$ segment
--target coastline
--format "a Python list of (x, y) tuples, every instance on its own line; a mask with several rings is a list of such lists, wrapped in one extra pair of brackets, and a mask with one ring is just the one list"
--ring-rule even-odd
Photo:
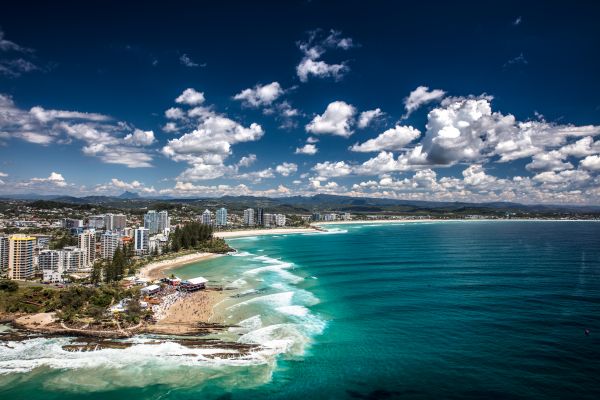
[[(146, 326), (145, 332), (168, 335), (187, 335), (196, 333), (200, 330), (206, 333), (219, 329), (220, 325), (212, 320), (214, 316), (214, 306), (228, 296), (221, 290), (211, 289), (206, 289), (190, 293), (176, 293), (174, 298), (170, 301), (166, 301), (160, 304), (159, 319), (155, 324)], [(219, 315), (216, 319), (220, 320)]]
[(457, 221), (463, 221), (459, 219), (430, 219), (390, 219), (368, 220), (361, 220), (339, 221), (330, 221), (318, 222), (311, 224), (314, 226), (340, 225), (363, 224), (382, 224), (415, 223), (422, 222)]
[(313, 227), (308, 228), (286, 228), (264, 229), (253, 229), (234, 231), (214, 232), (213, 236), (225, 239), (234, 238), (245, 237), (258, 236), (271, 235), (288, 234), (311, 233), (318, 232), (319, 230)]
[(312, 226), (344, 225), (361, 224), (394, 224), (417, 223), (448, 222), (598, 222), (600, 220), (590, 219), (555, 219), (533, 218), (516, 218), (512, 219), (496, 218), (463, 219), (454, 218), (452, 219), (437, 219), (429, 218), (427, 219), (395, 219), (373, 220), (361, 220), (339, 221), (329, 221), (312, 223)]
[(148, 279), (152, 281), (166, 277), (163, 273), (164, 271), (181, 266), (196, 262), (215, 258), (221, 256), (221, 254), (203, 252), (199, 252), (176, 257), (175, 258), (154, 262), (146, 265), (141, 268), (136, 275), (139, 277)]

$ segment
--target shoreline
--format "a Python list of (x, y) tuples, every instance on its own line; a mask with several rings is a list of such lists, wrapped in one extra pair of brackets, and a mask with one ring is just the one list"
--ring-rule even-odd
[(222, 290), (210, 289), (205, 289), (190, 293), (177, 293), (172, 302), (158, 306), (162, 309), (158, 312), (162, 317), (155, 324), (146, 326), (145, 332), (156, 334), (173, 335), (186, 335), (198, 333), (209, 333), (218, 329), (220, 325), (211, 320), (214, 316), (214, 306), (228, 296)]
[(312, 226), (344, 225), (359, 224), (393, 224), (416, 223), (447, 222), (525, 222), (600, 222), (600, 220), (592, 219), (554, 219), (532, 218), (516, 218), (512, 219), (496, 218), (466, 219), (459, 219), (455, 218), (451, 219), (436, 219), (431, 218), (427, 219), (394, 219), (372, 220), (331, 221), (317, 222), (312, 224)]
[(232, 231), (214, 232), (213, 236), (224, 239), (230, 239), (242, 237), (260, 236), (271, 235), (291, 234), (310, 233), (319, 232), (319, 230), (313, 227), (308, 228), (285, 228), (263, 229), (250, 229), (246, 230)]
[(164, 271), (189, 264), (201, 261), (212, 259), (221, 256), (220, 254), (205, 252), (200, 252), (196, 253), (188, 254), (169, 259), (150, 263), (140, 268), (140, 269), (136, 275), (141, 278), (146, 278), (152, 281), (165, 277)]

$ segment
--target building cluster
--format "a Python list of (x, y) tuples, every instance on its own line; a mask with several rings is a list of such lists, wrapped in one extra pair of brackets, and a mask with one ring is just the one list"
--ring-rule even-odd
[(58, 283), (63, 281), (65, 275), (89, 274), (97, 258), (111, 261), (117, 249), (130, 245), (137, 256), (155, 252), (160, 253), (167, 244), (170, 228), (170, 219), (167, 211), (149, 210), (144, 216), (143, 225), (136, 228), (127, 227), (127, 217), (123, 214), (106, 214), (89, 216), (86, 221), (81, 219), (63, 218), (59, 221), (59, 226), (68, 230), (70, 234), (77, 237), (77, 244), (59, 249), (49, 249), (51, 235), (38, 235), (16, 234), (0, 236), (0, 276), (10, 279), (25, 280), (39, 277), (46, 282)]
[(326, 222), (341, 221), (348, 221), (352, 219), (351, 214), (346, 212), (342, 213), (326, 213), (322, 214), (318, 212), (314, 212), (310, 219), (316, 222), (322, 221)]
[[(19, 209), (13, 212), (13, 218), (5, 219), (0, 214), (0, 228), (4, 229), (10, 227), (24, 229), (45, 227), (62, 228), (68, 231), (72, 238), (76, 237), (77, 241), (69, 240), (69, 244), (62, 247), (50, 249), (51, 236), (47, 234), (14, 234), (0, 235), (0, 278), (24, 280), (37, 278), (54, 283), (62, 282), (66, 276), (84, 276), (92, 271), (94, 264), (98, 259), (111, 261), (118, 249), (129, 249), (137, 256), (162, 253), (168, 245), (171, 226), (169, 212), (164, 210), (149, 210), (141, 217), (134, 214), (108, 213), (97, 215), (90, 213), (78, 213), (79, 218), (68, 217), (78, 211), (68, 208), (44, 211), (46, 220), (35, 214), (28, 206), (19, 205)], [(263, 208), (246, 208), (240, 214), (229, 213), (226, 208), (222, 207), (211, 211), (207, 209), (196, 218), (200, 223), (220, 229), (243, 227), (284, 227), (288, 222), (285, 214), (277, 213), (269, 213)], [(312, 215), (297, 216), (306, 222), (347, 220), (351, 219), (349, 213), (329, 213), (321, 214), (317, 212)]]
[(243, 217), (243, 221), (244, 225), (249, 226), (278, 227), (282, 227), (286, 225), (286, 218), (285, 214), (279, 214), (265, 213), (265, 210), (262, 208), (257, 208), (256, 211), (252, 208), (247, 208), (249, 209), (244, 210)]
[(241, 219), (236, 215), (228, 215), (228, 212), (226, 208), (220, 208), (214, 213), (207, 209), (199, 216), (199, 219), (202, 224), (214, 226), (220, 228), (224, 228), (230, 226), (236, 226), (241, 225), (249, 227), (281, 227), (286, 225), (286, 218), (285, 214), (273, 214), (265, 213), (265, 209), (261, 208), (256, 209), (250, 208), (244, 210)]

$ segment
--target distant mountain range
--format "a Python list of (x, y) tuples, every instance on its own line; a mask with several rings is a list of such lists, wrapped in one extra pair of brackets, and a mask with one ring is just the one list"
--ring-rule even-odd
[(80, 197), (53, 195), (25, 194), (5, 195), (0, 196), (0, 200), (47, 201), (79, 205), (85, 204), (116, 208), (143, 208), (147, 207), (166, 208), (184, 204), (199, 209), (208, 208), (225, 207), (233, 211), (261, 207), (277, 212), (304, 213), (331, 211), (358, 213), (396, 214), (400, 213), (413, 214), (484, 214), (515, 213), (538, 214), (590, 214), (600, 213), (600, 206), (555, 205), (541, 204), (528, 205), (508, 202), (473, 203), (463, 202), (418, 201), (383, 198), (355, 197), (321, 194), (310, 196), (297, 196), (272, 198), (268, 197), (242, 196), (225, 196), (217, 198), (181, 198), (159, 197), (142, 197), (137, 193), (127, 191), (118, 196), (92, 196)]

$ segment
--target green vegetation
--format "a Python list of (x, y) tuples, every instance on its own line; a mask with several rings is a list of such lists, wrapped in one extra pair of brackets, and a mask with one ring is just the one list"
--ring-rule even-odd
[(49, 249), (61, 249), (67, 246), (77, 246), (77, 237), (70, 234), (68, 230), (63, 229), (53, 235), (52, 239), (49, 244)]
[(116, 285), (104, 285), (98, 288), (80, 286), (76, 286), (58, 292), (58, 315), (62, 320), (70, 322), (75, 322), (82, 319), (91, 318), (97, 321), (102, 320), (108, 308), (113, 305), (126, 298), (131, 299), (124, 317), (128, 322), (137, 323), (144, 313), (139, 304), (139, 289), (131, 289), (125, 290)]
[(11, 313), (17, 312), (32, 313), (55, 311), (58, 305), (57, 300), (58, 291), (54, 289), (39, 286), (27, 287), (19, 287), (18, 284), (15, 290), (13, 285), (9, 290), (0, 290), (0, 311)]
[(307, 227), (311, 224), (310, 223), (302, 219), (302, 217), (297, 215), (290, 215), (286, 217), (286, 224), (291, 227)]
[[(0, 289), (0, 311), (10, 313), (22, 312), (27, 313), (50, 312), (56, 311), (59, 318), (67, 322), (75, 322), (91, 319), (96, 322), (103, 320), (107, 314), (108, 307), (117, 303), (123, 299), (127, 298), (131, 299), (127, 310), (122, 316), (125, 321), (136, 323), (145, 316), (146, 311), (142, 310), (139, 303), (140, 295), (138, 289), (124, 289), (116, 285), (104, 285), (100, 287), (72, 286), (66, 289), (58, 290), (48, 287), (17, 287), (17, 289), (10, 285), (10, 289)], [(0, 287), (6, 287), (6, 281), (0, 281)]]
[(9, 280), (0, 280), (0, 291), (13, 292), (17, 291), (19, 287), (17, 283), (13, 281)]
[(185, 224), (182, 228), (178, 227), (171, 233), (169, 245), (165, 252), (171, 251), (175, 252), (192, 249), (209, 252), (220, 253), (225, 253), (232, 250), (223, 239), (213, 237), (213, 229), (211, 226), (202, 224), (198, 222), (190, 222)]
[(117, 282), (123, 279), (126, 275), (134, 273), (134, 265), (132, 261), (132, 251), (131, 246), (126, 246), (123, 248), (117, 248), (113, 256), (112, 260), (99, 260), (94, 264), (90, 278), (90, 282), (93, 284), (98, 284), (102, 281), (107, 282), (105, 283)]

